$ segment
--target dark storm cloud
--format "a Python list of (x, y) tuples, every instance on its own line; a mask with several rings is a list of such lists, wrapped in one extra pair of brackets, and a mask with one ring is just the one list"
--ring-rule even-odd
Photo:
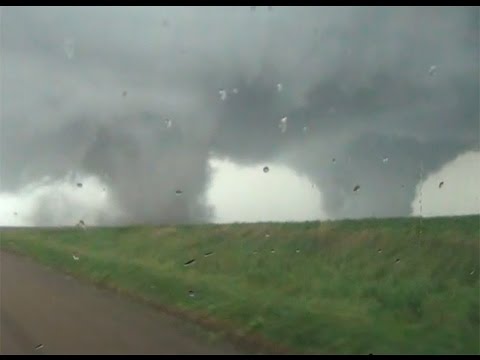
[[(306, 90), (303, 105), (288, 104), (286, 91), (276, 95), (270, 70), (263, 71), (239, 99), (233, 99), (225, 111), (219, 128), (224, 132), (216, 138), (219, 145), (233, 156), (248, 162), (261, 156), (282, 158), (297, 170), (309, 176), (322, 190), (329, 215), (336, 217), (381, 216), (397, 216), (409, 214), (421, 166), (427, 175), (466, 150), (479, 148), (479, 23), (478, 8), (394, 9), (355, 9), (349, 23), (326, 31), (321, 42), (293, 74), (308, 72), (314, 79)], [(324, 41), (328, 36), (345, 45), (344, 53), (338, 51), (331, 62), (321, 64), (317, 76), (313, 65), (318, 57), (334, 52)], [(283, 115), (289, 117), (287, 134), (280, 133), (275, 125)], [(246, 122), (254, 130), (248, 137), (242, 138), (238, 136)], [(359, 194), (353, 194), (351, 190), (356, 183), (363, 184)], [(382, 162), (384, 156), (391, 158), (387, 165)], [(320, 41), (312, 37), (314, 46)], [(339, 160), (332, 165), (332, 158)]]
[[(479, 8), (276, 8), (270, 12), (266, 7), (212, 8), (139, 8), (3, 8), (1, 20), (1, 106), (0, 171), (2, 188), (9, 191), (46, 175), (59, 177), (72, 170), (92, 172), (107, 180), (130, 222), (205, 221), (211, 213), (201, 200), (209, 181), (208, 152), (248, 164), (281, 160), (317, 182), (324, 195), (328, 212), (334, 216), (407, 215), (410, 209), (421, 159), (427, 173), (434, 170), (463, 151), (478, 147)], [(285, 134), (278, 127), (281, 117), (289, 118)], [(356, 194), (352, 190), (357, 183), (362, 186)], [(390, 157), (388, 164), (381, 163), (384, 156)], [(166, 119), (171, 119), (172, 127), (165, 126)], [(218, 91), (226, 91), (223, 101)]]

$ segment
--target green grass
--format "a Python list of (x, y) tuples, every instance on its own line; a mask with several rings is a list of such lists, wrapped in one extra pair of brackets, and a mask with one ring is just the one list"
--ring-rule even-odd
[[(479, 262), (480, 216), (420, 219), (415, 218), (350, 220), (330, 222), (212, 225), (166, 227), (142, 227), (46, 230), (32, 229), (2, 230), (0, 248), (26, 254), (50, 266), (139, 297), (153, 304), (159, 304), (183, 314), (193, 314), (241, 337), (263, 339), (298, 353), (372, 354), (480, 354)], [(183, 263), (196, 258), (195, 263), (187, 267)], [(77, 262), (71, 257), (75, 251), (80, 258)], [(195, 291), (195, 298), (188, 295), (189, 290)], [(203, 255), (213, 250), (211, 257)]]

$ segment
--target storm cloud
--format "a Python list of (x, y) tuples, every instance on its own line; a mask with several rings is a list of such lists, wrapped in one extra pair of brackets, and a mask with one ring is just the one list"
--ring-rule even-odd
[[(254, 11), (249, 7), (67, 8), (1, 8), (1, 74), (0, 191), (14, 191), (47, 176), (58, 179), (73, 171), (96, 175), (107, 184), (127, 223), (208, 222), (213, 212), (204, 200), (211, 176), (208, 159), (213, 156), (248, 165), (273, 162), (282, 163), (313, 181), (322, 192), (326, 210), (331, 217), (391, 216), (409, 215), (421, 167), (427, 176), (466, 151), (479, 149), (479, 11), (478, 7), (402, 8), (256, 7)], [(38, 222), (48, 222), (48, 203)], [(285, 132), (279, 128), (280, 119), (287, 117)]]

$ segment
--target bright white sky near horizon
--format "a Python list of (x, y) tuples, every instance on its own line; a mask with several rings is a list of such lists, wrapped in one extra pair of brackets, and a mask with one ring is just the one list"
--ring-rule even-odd
[[(281, 165), (269, 164), (270, 172), (263, 173), (263, 165), (244, 167), (228, 161), (212, 159), (211, 166), (215, 169), (212, 183), (207, 193), (208, 202), (215, 207), (214, 223), (273, 221), (302, 221), (327, 219), (328, 215), (322, 206), (322, 196), (318, 189), (305, 177), (300, 177), (296, 173)], [(83, 177), (83, 188), (78, 188), (72, 179), (61, 182), (51, 182), (46, 179), (40, 183), (31, 185), (16, 193), (0, 193), (0, 226), (32, 226), (31, 216), (38, 201), (44, 197), (56, 198), (55, 206), (50, 210), (56, 214), (55, 219), (56, 225), (75, 225), (81, 218), (88, 224), (94, 225), (99, 213), (108, 212), (114, 217), (118, 214), (108, 195), (108, 190), (96, 177)], [(425, 179), (422, 190), (423, 216), (480, 214), (480, 152), (468, 152), (447, 164), (439, 171)], [(412, 205), (412, 214), (419, 215), (419, 186), (417, 186), (417, 196)], [(438, 186), (441, 181), (445, 182), (440, 190)]]

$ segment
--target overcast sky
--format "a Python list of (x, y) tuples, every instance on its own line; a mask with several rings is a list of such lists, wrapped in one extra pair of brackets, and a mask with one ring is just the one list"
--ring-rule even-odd
[[(80, 216), (97, 223), (243, 221), (380, 216), (406, 216), (414, 211), (421, 176), (435, 183), (448, 169), (455, 174), (440, 190), (451, 199), (435, 206), (444, 214), (479, 210), (467, 201), (476, 197), (477, 188), (453, 184), (478, 175), (479, 125), (479, 7), (420, 8), (414, 7), (366, 8), (238, 7), (77, 8), (3, 7), (0, 18), (0, 189), (2, 214), (16, 212), (3, 209), (21, 198), (33, 225), (58, 223), (61, 212), (69, 222)], [(254, 212), (246, 199), (259, 199)], [(262, 169), (266, 164), (272, 168), (266, 175)], [(80, 189), (75, 185), (78, 180), (86, 184)]]

